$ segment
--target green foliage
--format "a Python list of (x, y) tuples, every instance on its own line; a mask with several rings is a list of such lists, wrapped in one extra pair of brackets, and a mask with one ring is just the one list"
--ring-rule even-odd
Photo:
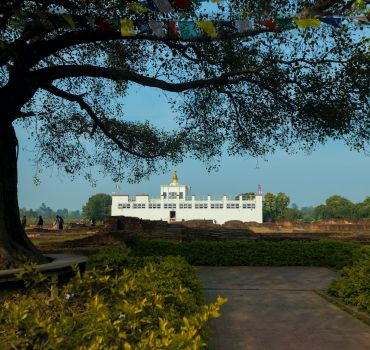
[(97, 220), (103, 220), (106, 216), (110, 215), (110, 208), (112, 201), (112, 199), (110, 195), (102, 193), (99, 193), (94, 195), (90, 197), (85, 205), (82, 209), (84, 217), (90, 219), (94, 218)]
[(256, 193), (254, 192), (248, 192), (244, 193), (241, 193), (236, 196), (235, 199), (238, 200), (240, 196), (242, 196), (242, 200), (254, 200), (256, 195)]
[(290, 202), (290, 198), (284, 193), (280, 192), (275, 195), (269, 192), (264, 196), (263, 207), (263, 215), (265, 219), (281, 219), (286, 217), (288, 206)]
[(78, 219), (82, 216), (79, 210), (69, 210), (65, 208), (63, 209), (58, 209), (55, 211), (44, 203), (37, 209), (32, 209), (20, 208), (20, 217), (27, 216), (27, 223), (34, 223), (37, 219), (40, 214), (44, 219), (49, 220), (54, 220), (57, 215), (61, 216), (65, 219)]
[(303, 219), (303, 215), (299, 209), (295, 208), (287, 208), (283, 217), (285, 219), (287, 219), (293, 221), (297, 221)]
[(365, 247), (362, 252), (359, 258), (355, 261), (353, 265), (345, 267), (340, 271), (342, 279), (332, 282), (328, 289), (328, 293), (343, 300), (344, 302), (352, 304), (362, 309), (364, 309), (370, 312), (370, 251), (369, 247)]
[(263, 216), (265, 220), (273, 219), (275, 217), (276, 209), (275, 196), (271, 193), (269, 192), (265, 194), (263, 201)]
[(302, 220), (308, 223), (316, 220), (339, 219), (353, 220), (370, 219), (370, 197), (366, 197), (364, 201), (356, 204), (345, 198), (338, 195), (334, 195), (326, 199), (326, 203), (315, 207), (304, 207), (299, 210), (298, 206), (293, 204), (291, 208), (288, 208), (290, 199), (285, 193), (279, 192), (278, 194), (266, 193), (263, 203), (263, 214), (264, 220), (282, 219), (286, 219), (294, 221)]
[(355, 204), (355, 209), (357, 218), (362, 219), (370, 219), (370, 197), (366, 197), (364, 201), (360, 203)]
[(287, 209), (290, 202), (290, 198), (284, 193), (282, 192), (278, 192), (275, 198), (276, 214), (277, 219), (278, 218), (284, 218), (286, 214)]
[(324, 266), (336, 268), (341, 268), (345, 266), (350, 265), (357, 255), (361, 248), (359, 244), (336, 241), (286, 241), (279, 242), (257, 241), (247, 241), (243, 242), (237, 241), (211, 242), (189, 242), (177, 244), (171, 242), (154, 240), (152, 241), (146, 240), (130, 243), (130, 247), (134, 256), (161, 256), (176, 255), (184, 257), (191, 265), (226, 266)]
[[(340, 138), (356, 149), (365, 149), (369, 142), (367, 129), (368, 87), (366, 83), (367, 56), (366, 36), (353, 25), (344, 25), (339, 29), (324, 25), (312, 29), (271, 30), (261, 25), (252, 31), (213, 40), (205, 35), (191, 40), (191, 49), (186, 38), (159, 38), (140, 31), (134, 39), (120, 36), (118, 18), (126, 18), (136, 22), (147, 19), (147, 15), (133, 10), (138, 1), (116, 3), (97, 0), (83, 1), (23, 1), (9, 0), (0, 8), (2, 21), (0, 32), (0, 87), (9, 87), (0, 91), (1, 102), (12, 101), (9, 119), (21, 121), (36, 139), (38, 150), (37, 161), (47, 166), (54, 163), (68, 173), (80, 173), (91, 179), (91, 174), (86, 168), (100, 165), (103, 172), (113, 173), (114, 179), (139, 180), (166, 167), (166, 163), (179, 162), (186, 155), (191, 154), (198, 158), (208, 160), (221, 155), (221, 149), (227, 149), (229, 154), (263, 155), (279, 147), (292, 152), (295, 148), (310, 149), (329, 138)], [(173, 20), (189, 20), (231, 18), (270, 18), (275, 21), (294, 16), (313, 17), (330, 13), (347, 16), (351, 10), (339, 2), (305, 1), (263, 1), (246, 0), (242, 1), (224, 1), (215, 12), (195, 1), (190, 9), (173, 13)], [(128, 123), (122, 98), (128, 91), (131, 82), (182, 94), (170, 100), (180, 123), (173, 131), (164, 131), (144, 121)], [(96, 18), (103, 20), (108, 28), (96, 30), (87, 21)], [(66, 18), (56, 14), (55, 8), (74, 19), (73, 25), (68, 25)], [(357, 0), (355, 12), (365, 11)], [(32, 117), (24, 118), (21, 111), (32, 112)], [(219, 25), (217, 29), (222, 35), (223, 30)], [(32, 79), (32, 86), (24, 83)], [(152, 13), (154, 20), (160, 14)], [(93, 72), (86, 66), (95, 66)], [(18, 64), (13, 67), (15, 56)]]
[(347, 199), (338, 195), (333, 195), (327, 199), (325, 205), (321, 205), (315, 208), (314, 215), (317, 219), (344, 219), (348, 218), (355, 219), (355, 207), (353, 203)]
[(333, 195), (327, 199), (325, 204), (317, 206), (314, 210), (313, 215), (314, 218), (319, 220), (326, 219), (346, 219), (351, 220), (366, 219), (370, 219), (370, 197), (368, 197), (362, 202), (354, 204), (349, 200), (345, 198), (338, 195)]
[[(219, 316), (219, 308), (226, 300), (219, 297), (214, 304), (204, 305), (200, 291), (200, 286), (193, 268), (186, 263), (184, 259), (172, 257), (158, 259), (141, 267), (136, 266), (123, 269), (102, 268), (98, 261), (104, 264), (103, 256), (108, 256), (106, 252), (93, 260), (98, 268), (81, 275), (78, 271), (76, 276), (65, 285), (59, 294), (43, 292), (40, 288), (31, 290), (25, 295), (18, 294), (5, 298), (0, 309), (0, 322), (3, 333), (0, 342), (0, 348), (35, 349), (95, 349), (197, 349), (204, 348), (206, 336), (205, 325), (208, 320)], [(114, 255), (119, 259), (120, 250), (115, 250)], [(124, 261), (127, 254), (121, 250)]]

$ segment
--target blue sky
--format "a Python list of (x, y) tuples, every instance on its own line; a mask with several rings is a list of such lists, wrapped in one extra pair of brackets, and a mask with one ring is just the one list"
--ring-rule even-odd
[[(199, 195), (213, 194), (218, 195), (227, 194), (232, 195), (242, 192), (257, 191), (258, 184), (262, 184), (263, 192), (285, 192), (290, 196), (291, 202), (303, 206), (316, 205), (324, 202), (326, 198), (333, 194), (339, 194), (355, 202), (362, 201), (366, 196), (370, 196), (370, 157), (364, 154), (351, 151), (343, 143), (331, 141), (309, 155), (301, 153), (292, 156), (280, 151), (264, 160), (259, 159), (257, 168), (257, 160), (250, 157), (223, 157), (219, 171), (208, 173), (204, 164), (193, 160), (188, 160), (177, 167), (180, 182), (191, 185), (194, 194)], [(18, 136), (21, 148), (19, 159), (19, 203), (21, 207), (38, 208), (42, 202), (53, 208), (81, 209), (91, 195), (102, 192), (110, 194), (115, 191), (115, 185), (109, 178), (96, 176), (97, 184), (94, 188), (84, 178), (77, 178), (73, 181), (64, 174), (58, 174), (57, 169), (44, 169), (41, 179), (41, 184), (37, 186), (33, 183), (34, 165), (32, 161), (32, 143), (27, 139), (25, 131), (18, 128)], [(134, 85), (125, 100), (126, 106), (125, 118), (132, 120), (149, 120), (156, 125), (170, 127), (174, 126), (174, 116), (167, 103), (167, 98), (161, 91), (141, 87)], [(171, 172), (162, 175), (152, 176), (150, 180), (135, 184), (121, 183), (119, 192), (133, 195), (143, 193), (159, 196), (159, 185), (170, 182), (172, 176)]]

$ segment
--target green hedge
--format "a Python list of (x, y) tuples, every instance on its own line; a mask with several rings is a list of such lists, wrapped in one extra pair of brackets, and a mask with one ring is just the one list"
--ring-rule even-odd
[(337, 297), (346, 302), (370, 311), (370, 247), (348, 242), (323, 240), (319, 241), (283, 241), (279, 242), (257, 241), (242, 242), (238, 241), (173, 243), (167, 241), (131, 240), (127, 243), (131, 249), (131, 254), (137, 256), (161, 256), (178, 255), (184, 257), (190, 264), (203, 266), (322, 266), (341, 270), (342, 279), (333, 282), (328, 289), (329, 294)]
[(370, 251), (368, 248), (363, 250), (363, 252), (358, 260), (351, 266), (343, 268), (340, 272), (342, 277), (342, 279), (332, 282), (328, 289), (329, 294), (339, 298), (345, 302), (356, 306), (369, 312), (370, 312)]
[(184, 257), (190, 264), (202, 266), (324, 266), (334, 268), (341, 268), (352, 264), (361, 251), (361, 245), (357, 244), (338, 241), (283, 241), (279, 242), (259, 241), (248, 241), (244, 242), (236, 241), (210, 242), (198, 242), (174, 243), (166, 241), (152, 240), (132, 240), (127, 243), (131, 250), (133, 255), (138, 256), (161, 256), (176, 255)]
[[(91, 260), (90, 265), (97, 267), (82, 275), (79, 274), (68, 282), (57, 294), (54, 289), (48, 290), (51, 286), (30, 267), (26, 271), (40, 284), (28, 292), (4, 297), (0, 306), (0, 348), (33, 349), (125, 349), (200, 349), (205, 347), (206, 332), (205, 325), (208, 320), (219, 316), (219, 310), (225, 300), (219, 297), (214, 304), (205, 305), (202, 298), (199, 283), (194, 270), (183, 258), (177, 257), (138, 259), (128, 257), (123, 249), (112, 251), (112, 260), (108, 261), (111, 257), (108, 250)], [(111, 268), (118, 261), (122, 262)]]

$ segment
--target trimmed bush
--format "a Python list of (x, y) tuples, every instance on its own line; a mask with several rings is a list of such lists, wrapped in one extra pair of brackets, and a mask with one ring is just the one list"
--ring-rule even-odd
[[(206, 332), (205, 325), (208, 320), (219, 316), (219, 309), (226, 299), (218, 298), (214, 304), (205, 305), (201, 295), (200, 286), (193, 269), (183, 258), (175, 257), (144, 259), (144, 262), (137, 258), (128, 261), (125, 250), (116, 250), (106, 268), (102, 268), (105, 264), (104, 255), (110, 254), (106, 250), (98, 257), (92, 258), (91, 262), (96, 268), (82, 275), (77, 270), (77, 275), (66, 284), (58, 294), (46, 284), (42, 287), (31, 289), (26, 295), (20, 294), (4, 298), (0, 311), (0, 348), (35, 349), (125, 349), (199, 349), (205, 347)], [(120, 261), (114, 269), (109, 267)], [(38, 274), (31, 270), (33, 276)]]
[(210, 242), (198, 242), (174, 243), (166, 241), (152, 240), (143, 240), (141, 241), (131, 241), (127, 243), (131, 250), (132, 255), (143, 257), (146, 256), (167, 256), (172, 255), (184, 257), (190, 264), (202, 266), (324, 266), (334, 268), (341, 268), (352, 264), (361, 251), (361, 245), (352, 243), (337, 241), (283, 241), (279, 242), (259, 241), (248, 241), (244, 242), (236, 241)]
[(342, 279), (332, 282), (328, 289), (328, 293), (331, 295), (339, 298), (345, 302), (356, 306), (369, 312), (370, 312), (370, 251), (368, 248), (364, 248), (360, 258), (351, 266), (343, 268), (340, 272), (342, 277)]

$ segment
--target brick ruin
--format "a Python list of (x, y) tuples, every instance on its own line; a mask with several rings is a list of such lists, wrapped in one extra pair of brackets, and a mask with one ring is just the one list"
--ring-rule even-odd
[(370, 244), (370, 221), (364, 221), (352, 222), (335, 220), (325, 221), (313, 224), (299, 224), (284, 220), (268, 223), (261, 224), (248, 222), (234, 221), (229, 221), (222, 225), (215, 224), (210, 220), (193, 220), (173, 223), (169, 223), (165, 221), (159, 221), (143, 220), (133, 217), (116, 216), (106, 218), (104, 232), (119, 232), (124, 236), (136, 236), (143, 239), (163, 239), (177, 241), (189, 241), (210, 240), (214, 241), (233, 240), (270, 239), (270, 240), (293, 239), (338, 239), (352, 241), (356, 241)]

